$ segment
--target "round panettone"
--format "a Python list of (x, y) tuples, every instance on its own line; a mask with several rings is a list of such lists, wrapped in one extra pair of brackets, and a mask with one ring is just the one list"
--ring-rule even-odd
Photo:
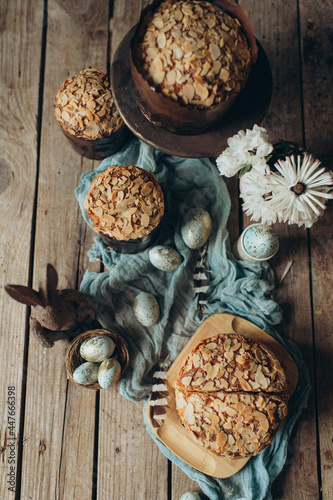
[(93, 390), (99, 390), (101, 387), (98, 382), (88, 385), (82, 385), (76, 382), (73, 377), (73, 374), (76, 369), (85, 362), (80, 353), (81, 344), (86, 341), (101, 336), (108, 336), (115, 343), (115, 349), (112, 355), (112, 357), (120, 363), (121, 370), (119, 375), (118, 380), (124, 375), (129, 363), (129, 355), (127, 346), (122, 337), (115, 333), (102, 329), (95, 329), (83, 333), (74, 338), (67, 348), (65, 356), (65, 362), (67, 377), (72, 383), (78, 386)]
[(249, 338), (236, 334), (220, 334), (201, 341), (186, 359), (175, 381), (175, 397), (177, 410), (183, 424), (196, 441), (213, 453), (230, 458), (255, 456), (270, 444), (287, 413), (287, 385), (285, 373), (276, 357), (263, 345)]
[(55, 103), (55, 114), (63, 132), (77, 152), (91, 159), (102, 159), (118, 151), (127, 140), (129, 132), (118, 112), (114, 103), (107, 75), (98, 69), (88, 68), (78, 73), (65, 81), (57, 93)]
[(134, 253), (142, 251), (152, 243), (157, 235), (164, 212), (164, 199), (163, 192), (154, 175), (139, 167), (130, 165), (112, 165), (106, 170), (100, 173), (94, 180), (87, 194), (84, 207), (93, 224), (94, 229), (99, 232), (104, 241), (114, 250), (125, 253)]
[[(234, 99), (245, 85), (251, 69), (253, 40), (253, 32), (250, 43), (243, 32), (243, 26), (237, 16), (233, 16), (219, 8), (219, 4), (230, 6), (230, 2), (217, 2), (217, 6), (209, 2), (200, 0), (163, 0), (162, 2), (156, 1), (144, 11), (131, 45), (131, 62), (132, 76), (140, 96), (138, 103), (146, 116), (156, 124), (164, 126), (170, 130), (181, 133), (195, 133), (211, 127), (229, 108)], [(242, 9), (237, 5), (235, 12), (243, 14), (239, 17), (244, 18)]]

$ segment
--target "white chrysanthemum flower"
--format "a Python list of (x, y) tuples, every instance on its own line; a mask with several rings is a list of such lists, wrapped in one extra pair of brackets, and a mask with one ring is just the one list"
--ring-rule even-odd
[(253, 169), (251, 171), (243, 175), (240, 179), (240, 196), (244, 199), (243, 210), (249, 217), (250, 215), (252, 221), (261, 221), (263, 224), (270, 225), (277, 221), (277, 214), (272, 203), (271, 204), (273, 195), (272, 190), (272, 186), (270, 182), (270, 175), (265, 175)]
[(296, 158), (294, 156), (288, 157), (284, 160), (279, 160), (275, 165), (278, 172), (270, 174), (270, 179), (274, 200), (274, 204), (277, 210), (279, 222), (286, 222), (293, 224), (303, 225), (308, 228), (322, 215), (326, 207), (325, 202), (329, 199), (333, 199), (332, 187), (333, 185), (333, 177), (331, 172), (327, 172), (322, 166), (320, 169), (320, 161), (315, 159), (310, 155), (305, 154)]
[(255, 169), (263, 173), (270, 171), (266, 163), (266, 157), (273, 151), (273, 146), (268, 141), (268, 135), (266, 129), (262, 128), (255, 124), (252, 130), (247, 129), (245, 133), (243, 129), (233, 136), (229, 138), (227, 142), (228, 146), (218, 157), (216, 161), (217, 166), (221, 174), (231, 178), (234, 175), (245, 166), (250, 165)]
[(312, 156), (306, 154), (297, 158), (293, 156), (278, 161), (275, 165), (277, 172), (272, 172), (264, 175), (254, 170), (244, 175), (240, 180), (240, 193), (244, 201), (243, 209), (246, 214), (251, 216), (251, 220), (258, 221), (269, 225), (276, 222), (286, 222), (309, 228), (325, 210), (325, 202), (329, 199), (333, 199), (332, 187), (333, 183), (333, 175), (320, 166), (320, 160), (314, 160)]

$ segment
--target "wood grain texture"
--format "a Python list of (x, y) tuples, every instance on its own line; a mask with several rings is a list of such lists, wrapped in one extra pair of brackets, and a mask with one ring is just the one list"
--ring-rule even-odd
[(168, 491), (167, 460), (161, 453), (147, 432), (143, 418), (143, 403), (135, 403), (125, 400), (116, 387), (106, 391), (100, 391), (100, 406), (98, 452), (97, 500), (132, 498), (130, 499), (168, 500)]
[(140, 17), (141, 9), (145, 7), (150, 2), (146, 0), (132, 0), (128, 1), (114, 0), (112, 17), (110, 23), (110, 29), (112, 36), (111, 40), (110, 61), (111, 62), (119, 44), (128, 31), (137, 23)]
[[(24, 410), (24, 396), (26, 376), (26, 323), (27, 307), (9, 298), (3, 287), (8, 283), (28, 285), (30, 277), (31, 242), (33, 237), (32, 229), (34, 216), (37, 151), (37, 137), (41, 41), (43, 26), (43, 2), (38, 0), (29, 6), (26, 2), (17, 0), (12, 2), (2, 2), (0, 21), (0, 117), (1, 121), (0, 134), (0, 263), (0, 346), (2, 357), (0, 368), (0, 499), (5, 500), (13, 499), (16, 494), (8, 489), (12, 486), (9, 482), (10, 467), (14, 467), (14, 478), (19, 478), (22, 439), (21, 430), (22, 421), (21, 414)], [(11, 395), (13, 406), (8, 405), (8, 387), (15, 388)]]
[[(310, 230), (310, 239), (313, 317), (315, 352), (315, 378), (317, 393), (317, 412), (319, 435), (319, 445), (317, 449), (320, 460), (319, 476), (321, 481), (321, 495), (324, 500), (330, 500), (333, 496), (332, 470), (333, 466), (333, 424), (332, 420), (333, 406), (333, 392), (332, 359), (333, 355), (332, 324), (333, 306), (332, 302), (333, 278), (332, 271), (333, 259), (331, 250), (333, 242), (332, 221), (333, 209), (330, 202), (324, 215)], [(331, 3), (326, 1), (312, 3), (307, 0), (301, 0), (300, 5), (300, 24), (304, 105), (304, 121), (305, 143), (308, 148), (323, 161), (324, 166), (332, 170), (333, 151), (332, 144), (333, 127), (332, 116), (333, 109), (332, 98), (332, 73), (333, 51), (332, 39), (333, 11)]]
[[(142, 405), (130, 402), (121, 396), (117, 388), (113, 388), (108, 391), (100, 391), (99, 406), (98, 450), (97, 465), (97, 500), (108, 498), (118, 500), (124, 498), (153, 500), (157, 499), (166, 500), (168, 493), (168, 462), (151, 439), (143, 424)], [(139, 19), (142, 3), (136, 0), (124, 3), (120, 0), (114, 0), (113, 5), (113, 10), (111, 22), (111, 44), (110, 53), (112, 57), (121, 39), (127, 32)]]
[[(107, 71), (121, 38), (138, 21), (141, 9), (150, 0), (37, 0), (33, 2), (0, 0), (0, 117), (0, 349), (3, 354), (0, 369), (0, 500), (14, 500), (15, 496), (8, 488), (7, 478), (10, 456), (8, 422), (7, 387), (15, 386), (15, 435), (18, 439), (15, 448), (15, 462), (18, 491), (16, 497), (22, 500), (105, 500), (144, 500), (177, 500), (187, 491), (200, 491), (198, 485), (164, 457), (145, 429), (141, 404), (130, 403), (120, 395), (118, 387), (98, 394), (74, 386), (67, 381), (64, 366), (65, 346), (59, 342), (52, 350), (43, 349), (28, 331), (28, 308), (10, 298), (3, 289), (6, 283), (38, 286), (45, 276), (46, 264), (50, 261), (59, 271), (59, 288), (78, 287), (86, 270), (99, 271), (100, 263), (90, 263), (86, 252), (92, 245), (95, 234), (84, 222), (74, 195), (82, 173), (98, 165), (75, 154), (54, 118), (53, 102), (57, 91), (65, 79), (90, 65)], [(273, 485), (273, 500), (330, 500), (333, 496), (332, 463), (332, 325), (332, 228), (333, 204), (329, 201), (326, 213), (309, 231), (285, 224), (275, 225), (280, 238), (280, 250), (271, 262), (276, 278), (275, 296), (281, 304), (284, 316), (279, 332), (297, 343), (309, 368), (312, 390), (308, 406), (297, 423), (288, 445), (288, 457), (284, 469)], [(239, 0), (253, 22), (256, 35), (270, 61), (274, 79), (273, 98), (263, 126), (267, 127), (272, 141), (282, 137), (304, 144), (322, 159), (325, 166), (332, 168), (332, 102), (331, 98), (332, 62), (332, 9), (329, 0), (269, 0), (259, 3), (254, 0)], [(250, 221), (239, 212), (237, 179), (225, 179), (233, 202), (228, 225), (231, 244)], [(289, 261), (294, 262), (280, 286), (279, 280)]]
[[(78, 271), (86, 260), (85, 254), (92, 242), (93, 233), (86, 232), (86, 227), (74, 195), (74, 190), (80, 181), (80, 175), (94, 166), (93, 162), (83, 159), (72, 150), (55, 119), (53, 105), (56, 93), (65, 79), (91, 64), (105, 71), (107, 63), (108, 19), (109, 7), (103, 0), (97, 1), (87, 0), (78, 4), (70, 1), (48, 1), (47, 20), (47, 36), (44, 83), (42, 128), (34, 268), (34, 282), (36, 286), (43, 275), (47, 262), (52, 262), (59, 273), (59, 288), (76, 288)], [(95, 421), (95, 395), (67, 384), (64, 366), (65, 345), (56, 344), (52, 351), (43, 349), (32, 338), (29, 347), (29, 360), (24, 437), (23, 467), (21, 497), (34, 499), (57, 498), (76, 499), (91, 498), (93, 489), (93, 472)]]
[[(111, 47), (110, 51), (111, 61), (119, 44), (123, 37), (135, 23), (139, 20), (141, 9), (151, 2), (144, 0), (133, 0), (125, 3), (120, 0), (114, 0), (113, 16), (110, 25), (112, 34)], [(196, 486), (195, 490), (199, 491), (197, 484), (189, 479), (181, 469), (172, 465), (172, 481), (171, 485), (172, 497), (174, 499), (179, 498), (184, 492), (192, 490)], [(150, 453), (154, 453), (163, 464), (163, 473), (164, 475), (168, 473), (167, 461), (153, 442), (151, 442), (152, 449)], [(155, 475), (150, 476), (150, 481), (155, 484)], [(155, 497), (145, 497), (150, 500), (155, 500)], [(162, 494), (166, 495), (167, 489)], [(142, 418), (141, 416), (137, 416), (137, 418)], [(163, 495), (161, 499), (166, 498)], [(138, 495), (136, 498), (141, 499)]]
[[(280, 137), (303, 144), (302, 121), (302, 113), (303, 107), (301, 81), (301, 62), (299, 58), (298, 33), (299, 27), (297, 1), (291, 0), (286, 2), (266, 1), (262, 9), (257, 9), (254, 1), (243, 2), (255, 29), (270, 61), (273, 75), (273, 94), (271, 104), (263, 125), (268, 130), (270, 141), (275, 143)], [(314, 387), (312, 323), (311, 296), (307, 231), (296, 226), (289, 226), (285, 224), (275, 224), (274, 228), (278, 234), (280, 241), (280, 250), (271, 262), (276, 278), (276, 297), (281, 305), (283, 314), (283, 322), (278, 328), (281, 334), (295, 341), (300, 347), (310, 372), (312, 387)], [(317, 443), (316, 426), (315, 393), (312, 392), (308, 406), (298, 422), (288, 447), (287, 464), (273, 486), (273, 498), (292, 499), (296, 498), (309, 499), (317, 498), (319, 487), (316, 471), (317, 465), (316, 455), (312, 453), (313, 443)], [(278, 287), (278, 283), (286, 266), (290, 260), (294, 263), (285, 280)], [(244, 216), (244, 227), (250, 224), (249, 218)]]

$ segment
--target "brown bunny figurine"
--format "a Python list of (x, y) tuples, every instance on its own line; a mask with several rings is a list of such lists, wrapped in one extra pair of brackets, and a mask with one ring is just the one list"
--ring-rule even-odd
[(70, 339), (64, 332), (72, 328), (76, 323), (80, 323), (90, 316), (94, 316), (95, 312), (95, 308), (89, 297), (79, 291), (72, 289), (57, 290), (58, 280), (58, 276), (54, 267), (48, 263), (46, 275), (46, 287), (40, 287), (38, 292), (29, 287), (18, 285), (6, 285), (5, 290), (15, 300), (31, 307), (30, 325), (30, 329), (37, 337), (40, 343), (45, 347), (52, 347), (55, 341), (62, 339)]

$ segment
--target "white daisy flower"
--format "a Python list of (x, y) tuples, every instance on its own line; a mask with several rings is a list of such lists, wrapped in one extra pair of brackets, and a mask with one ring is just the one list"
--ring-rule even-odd
[(269, 171), (269, 167), (266, 163), (266, 157), (273, 151), (273, 146), (268, 141), (268, 135), (266, 129), (262, 128), (255, 124), (252, 130), (247, 129), (245, 133), (243, 129), (233, 136), (229, 138), (227, 142), (228, 146), (218, 157), (216, 161), (217, 166), (221, 174), (227, 177), (231, 177), (244, 167), (247, 166), (251, 166), (255, 169), (263, 173)]
[(278, 172), (272, 172), (264, 175), (254, 170), (247, 173), (240, 179), (240, 194), (244, 201), (243, 209), (246, 214), (251, 216), (251, 220), (260, 221), (264, 224), (270, 225), (276, 222), (286, 222), (310, 228), (326, 208), (325, 204), (328, 199), (333, 199), (332, 189), (333, 185), (333, 175), (320, 166), (320, 161), (315, 159), (310, 155), (305, 154), (296, 158), (294, 156), (288, 157), (284, 160), (280, 160), (274, 165)]
[(324, 211), (326, 201), (333, 198), (332, 188), (333, 184), (333, 177), (331, 172), (327, 172), (324, 167), (320, 167), (321, 161), (315, 160), (311, 155), (305, 154), (302, 157), (297, 155), (297, 160), (294, 156), (288, 157), (284, 160), (279, 160), (275, 165), (277, 172), (270, 175), (270, 180), (272, 187), (274, 201), (274, 205), (277, 209), (279, 222), (286, 222), (300, 226), (311, 227), (312, 225)]
[(263, 224), (270, 225), (277, 221), (277, 214), (274, 209), (274, 205), (272, 202), (273, 195), (272, 190), (272, 186), (270, 182), (270, 175), (263, 174), (254, 169), (240, 177), (240, 197), (242, 197), (244, 201), (242, 207), (244, 212), (251, 217), (251, 220), (256, 222), (261, 221)]

